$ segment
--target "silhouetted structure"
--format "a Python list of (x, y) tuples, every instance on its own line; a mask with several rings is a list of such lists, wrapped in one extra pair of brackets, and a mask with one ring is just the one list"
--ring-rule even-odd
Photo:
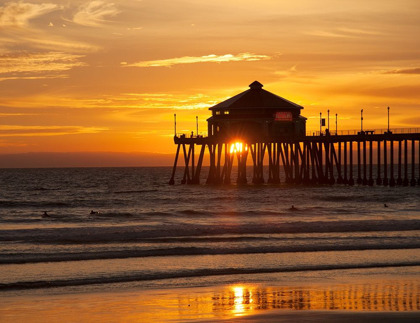
[(262, 89), (263, 85), (256, 81), (249, 85), (250, 89), (235, 96), (210, 108), (212, 115), (208, 120), (208, 137), (216, 137), (220, 140), (233, 140), (237, 139), (247, 141), (264, 140), (268, 138), (280, 138), (286, 135), (305, 135), (306, 129), (306, 118), (300, 115), (300, 111), (303, 107), (287, 100), (272, 93)]
[[(241, 184), (247, 183), (247, 160), (252, 159), (252, 183), (265, 183), (264, 176), (268, 176), (267, 182), (279, 184), (282, 171), (286, 183), (305, 184), (347, 184), (380, 185), (420, 185), (420, 159), (416, 165), (416, 155), (420, 155), (420, 131), (405, 133), (394, 133), (389, 130), (378, 134), (371, 130), (345, 135), (333, 135), (328, 131), (323, 135), (306, 136), (306, 118), (299, 114), (303, 107), (262, 89), (263, 85), (256, 81), (250, 85), (250, 89), (210, 108), (212, 115), (208, 120), (208, 137), (175, 135), (174, 139), (177, 149), (172, 175), (169, 184), (174, 184), (177, 164), (181, 148), (184, 156), (184, 174), (181, 184), (199, 184), (204, 154), (208, 148), (210, 160), (210, 166), (206, 184), (230, 184), (232, 168), (236, 157), (238, 166), (236, 183)], [(197, 162), (195, 164), (195, 146), (201, 147)], [(394, 157), (394, 152), (398, 154), (398, 162)], [(268, 172), (264, 172), (264, 167), (268, 167)], [(373, 167), (376, 162), (376, 175)], [(398, 167), (397, 175), (393, 170)], [(264, 166), (264, 159), (269, 162)]]

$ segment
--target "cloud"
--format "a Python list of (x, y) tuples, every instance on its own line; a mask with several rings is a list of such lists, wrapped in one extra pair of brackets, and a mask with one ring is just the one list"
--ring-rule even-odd
[(196, 57), (186, 56), (178, 58), (174, 58), (161, 60), (147, 61), (141, 61), (136, 63), (130, 64), (126, 64), (126, 62), (122, 62), (122, 66), (129, 67), (169, 67), (174, 65), (183, 64), (203, 63), (212, 62), (220, 63), (223, 62), (246, 61), (252, 61), (267, 60), (272, 58), (266, 55), (259, 55), (252, 53), (241, 53), (235, 56), (231, 54), (221, 55), (215, 55), (213, 54), (205, 56)]
[(420, 74), (420, 68), (413, 68), (411, 69), (399, 69), (387, 71), (386, 71), (381, 74), (409, 74), (413, 75)]
[(52, 78), (57, 78), (68, 77), (62, 74), (63, 71), (67, 71), (78, 66), (86, 66), (87, 64), (78, 60), (85, 56), (81, 55), (77, 55), (58, 52), (36, 53), (27, 53), (23, 53), (4, 55), (0, 55), (0, 80), (17, 79), (29, 79)]
[(97, 51), (101, 48), (95, 45), (75, 40), (75, 41), (68, 39), (50, 35), (46, 35), (41, 32), (32, 31), (32, 33), (25, 36), (20, 36), (19, 41), (22, 42), (26, 42), (27, 44), (31, 44), (34, 48), (53, 51), (59, 48), (63, 50), (75, 52), (93, 52)]
[(38, 136), (56, 136), (60, 135), (83, 134), (93, 134), (98, 133), (109, 130), (108, 128), (91, 127), (73, 126), (31, 126), (9, 125), (0, 125), (0, 137), (15, 137)]
[(340, 31), (334, 32), (333, 32), (322, 30), (318, 30), (320, 31), (314, 31), (306, 32), (304, 33), (313, 36), (325, 37), (340, 38), (344, 38), (353, 37), (353, 35), (344, 34), (339, 32)]
[[(57, 30), (53, 30), (57, 24), (47, 20), (41, 23), (30, 25), (30, 20), (36, 18), (53, 11), (63, 10), (63, 7), (56, 4), (46, 3), (35, 4), (31, 3), (26, 3), (22, 1), (8, 2), (2, 7), (0, 4), (0, 42), (3, 46), (3, 50), (8, 49), (12, 52), (18, 48), (23, 48), (27, 50), (40, 49), (51, 51), (57, 51), (58, 47), (61, 51), (84, 52), (98, 51), (99, 47), (94, 45), (88, 44), (81, 41), (79, 37), (72, 40), (65, 36)], [(45, 26), (51, 27), (47, 32)]]
[(382, 34), (379, 32), (368, 30), (363, 29), (345, 28), (332, 28), (334, 29), (326, 30), (318, 30), (308, 31), (304, 32), (305, 34), (313, 36), (325, 37), (336, 38), (352, 38), (359, 37), (357, 38), (363, 37), (374, 36)]
[(155, 110), (160, 109), (183, 110), (195, 110), (206, 109), (221, 101), (214, 99), (202, 94), (191, 95), (175, 94), (153, 93), (123, 93), (119, 96), (108, 96), (105, 101), (101, 101), (101, 105), (105, 103), (111, 107), (126, 108), (134, 108), (137, 110), (144, 109), (148, 110), (153, 109)]
[(295, 65), (293, 66), (287, 70), (277, 71), (276, 70), (275, 74), (283, 77), (287, 77), (292, 75), (296, 73), (297, 71), (297, 65)]
[(106, 21), (105, 17), (109, 16), (113, 16), (121, 12), (117, 8), (114, 3), (106, 3), (103, 1), (91, 1), (85, 4), (84, 4), (79, 7), (79, 11), (75, 14), (73, 18), (73, 22), (82, 25), (86, 26), (95, 27), (99, 26)]
[(6, 3), (3, 7), (0, 7), (0, 27), (10, 27), (12, 26), (23, 27), (27, 26), (30, 20), (50, 12), (58, 9), (59, 7), (55, 4), (44, 3), (40, 4), (24, 3), (23, 0), (15, 3), (11, 2)]
[(34, 116), (38, 114), (19, 113), (0, 113), (1, 118), (2, 117), (15, 116)]
[(346, 28), (339, 28), (339, 31), (346, 33), (354, 34), (365, 35), (379, 35), (383, 33), (375, 31), (362, 29)]

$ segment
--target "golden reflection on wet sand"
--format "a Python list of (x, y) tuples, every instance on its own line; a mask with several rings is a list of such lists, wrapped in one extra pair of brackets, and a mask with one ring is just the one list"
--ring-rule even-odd
[(230, 310), (234, 315), (247, 313), (262, 310), (277, 309), (300, 310), (331, 310), (370, 311), (416, 311), (420, 310), (420, 299), (419, 292), (420, 285), (418, 281), (399, 281), (397, 282), (389, 282), (385, 284), (378, 283), (366, 284), (348, 284), (330, 285), (326, 287), (321, 285), (306, 286), (268, 287), (235, 287), (230, 290), (225, 290), (219, 294), (216, 293), (213, 299), (214, 312), (221, 312)]
[(315, 310), (367, 311), (376, 312), (420, 311), (420, 279), (411, 280), (391, 280), (341, 284), (309, 284), (303, 285), (268, 287), (249, 285), (242, 285), (206, 288), (179, 289), (146, 291), (42, 296), (36, 298), (24, 297), (5, 298), (0, 305), (0, 316), (3, 322), (68, 322), (72, 321), (95, 322), (153, 322), (182, 321), (202, 319), (225, 319), (262, 313), (271, 310), (296, 310), (300, 311)]

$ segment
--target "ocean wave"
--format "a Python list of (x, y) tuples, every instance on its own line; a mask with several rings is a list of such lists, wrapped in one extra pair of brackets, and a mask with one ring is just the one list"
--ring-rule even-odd
[(36, 187), (26, 189), (29, 191), (57, 191), (62, 189), (58, 188), (50, 188), (44, 187), (40, 186), (42, 187)]
[(9, 208), (16, 208), (16, 207), (20, 209), (33, 207), (34, 208), (42, 208), (40, 207), (49, 208), (62, 207), (66, 207), (70, 206), (70, 204), (65, 202), (49, 201), (43, 202), (45, 201), (29, 201), (31, 202), (26, 201), (12, 200), (2, 200), (4, 201), (0, 201), (0, 207)]
[(188, 216), (202, 217), (221, 216), (244, 217), (267, 216), (277, 216), (287, 214), (279, 211), (272, 211), (262, 210), (254, 211), (256, 210), (238, 211), (221, 211), (207, 210), (209, 211), (201, 210), (185, 209), (183, 210), (178, 210), (174, 212), (148, 212), (147, 215), (152, 216), (179, 216), (177, 215)]
[(268, 222), (258, 223), (254, 222), (237, 224), (197, 224), (187, 223), (181, 224), (167, 223), (151, 226), (135, 225), (115, 226), (111, 227), (103, 226), (96, 227), (92, 226), (62, 228), (40, 229), (0, 230), (0, 241), (20, 241), (44, 243), (90, 243), (136, 241), (140, 239), (153, 238), (192, 237), (252, 234), (256, 235), (279, 234), (331, 233), (410, 231), (420, 230), (420, 220), (366, 220), (364, 221), (320, 221)]
[(160, 190), (154, 189), (148, 189), (144, 190), (131, 190), (115, 191), (112, 193), (117, 194), (135, 194), (144, 193), (157, 192)]
[(271, 246), (254, 247), (234, 248), (181, 247), (145, 250), (121, 250), (117, 251), (66, 253), (56, 254), (44, 254), (40, 253), (32, 254), (3, 254), (0, 259), (0, 264), (20, 264), (39, 263), (54, 262), (77, 261), (96, 260), (119, 259), (155, 257), (178, 256), (217, 255), (273, 254), (305, 252), (347, 251), (378, 250), (397, 250), (420, 249), (420, 242), (418, 243), (400, 244), (396, 243), (380, 244), (371, 244), (325, 245), (319, 246), (312, 244), (313, 245), (296, 246), (292, 245), (275, 247)]
[(404, 262), (390, 264), (381, 262), (364, 264), (342, 264), (320, 265), (296, 266), (272, 268), (228, 268), (202, 269), (190, 270), (186, 269), (173, 272), (161, 272), (151, 273), (149, 272), (112, 276), (66, 279), (30, 281), (7, 283), (0, 283), (0, 291), (31, 289), (41, 289), (57, 287), (82, 286), (100, 284), (120, 283), (172, 279), (203, 277), (233, 275), (256, 274), (283, 273), (292, 272), (315, 271), (340, 270), (376, 268), (405, 267), (420, 266), (420, 262), (416, 261)]
[(397, 196), (394, 197), (390, 196), (379, 195), (371, 193), (372, 194), (366, 194), (362, 195), (358, 194), (346, 194), (348, 195), (340, 194), (328, 194), (321, 196), (317, 196), (317, 200), (321, 201), (332, 202), (373, 202), (378, 203), (378, 201), (386, 200), (384, 201), (388, 203), (389, 203), (397, 201), (400, 201), (401, 198)]
[(131, 218), (135, 216), (135, 214), (128, 212), (103, 212), (105, 213), (98, 212), (100, 213), (90, 214), (92, 217), (99, 218), (114, 218), (112, 219), (121, 218)]

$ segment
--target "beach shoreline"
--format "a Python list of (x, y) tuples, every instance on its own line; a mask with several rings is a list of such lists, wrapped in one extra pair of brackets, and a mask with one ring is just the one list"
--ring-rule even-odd
[(404, 273), (402, 268), (398, 268), (401, 273), (372, 270), (359, 270), (337, 271), (334, 274), (319, 272), (314, 277), (309, 274), (283, 273), (267, 275), (265, 282), (258, 275), (238, 276), (235, 283), (224, 284), (216, 282), (186, 288), (183, 282), (176, 283), (170, 280), (166, 282), (168, 287), (141, 287), (130, 284), (117, 284), (106, 289), (100, 284), (90, 291), (61, 289), (52, 289), (35, 292), (9, 292), (0, 294), (0, 316), (5, 323), (36, 322), (72, 322), (76, 321), (91, 322), (183, 322), (189, 321), (206, 322), (224, 321), (229, 322), (353, 322), (416, 322), (420, 317), (420, 275), (415, 275), (419, 268), (410, 268), (411, 273)]

